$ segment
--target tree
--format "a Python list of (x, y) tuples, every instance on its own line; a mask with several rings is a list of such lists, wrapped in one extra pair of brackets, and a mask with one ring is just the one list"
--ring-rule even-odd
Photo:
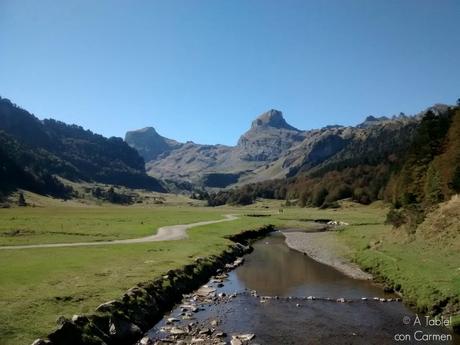
[(425, 186), (425, 197), (428, 202), (435, 204), (440, 202), (444, 200), (444, 196), (442, 192), (441, 179), (438, 171), (432, 164), (428, 167)]
[(23, 207), (27, 205), (25, 198), (22, 192), (19, 193), (18, 202), (18, 206), (19, 206)]
[(452, 180), (449, 185), (456, 193), (460, 193), (460, 165), (458, 165), (455, 170), (454, 173)]

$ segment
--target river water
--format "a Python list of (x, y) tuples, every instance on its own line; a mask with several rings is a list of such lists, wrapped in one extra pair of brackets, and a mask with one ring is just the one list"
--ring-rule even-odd
[[(225, 293), (227, 296), (236, 292), (236, 297), (224, 301), (203, 304), (203, 310), (193, 315), (195, 321), (204, 325), (209, 325), (213, 319), (218, 321), (217, 329), (224, 332), (229, 336), (225, 339), (229, 344), (231, 335), (249, 333), (257, 335), (250, 344), (280, 345), (285, 344), (322, 344), (326, 345), (345, 344), (460, 344), (459, 337), (450, 333), (446, 328), (425, 326), (425, 316), (419, 315), (422, 326), (414, 325), (416, 318), (415, 314), (400, 302), (381, 302), (373, 298), (396, 299), (395, 295), (385, 293), (382, 288), (368, 281), (355, 280), (328, 266), (317, 262), (305, 255), (286, 247), (284, 236), (277, 232), (255, 243), (253, 253), (245, 257), (245, 263), (229, 273), (223, 287), (218, 287), (214, 283), (207, 284), (216, 288), (216, 293)], [(164, 337), (162, 329), (166, 324), (166, 319), (171, 316), (180, 317), (181, 310), (178, 306), (149, 332), (151, 339), (160, 339)], [(443, 341), (433, 338), (443, 334), (447, 339)], [(178, 323), (178, 327), (185, 324), (191, 320), (183, 320)], [(350, 301), (346, 303), (336, 302), (341, 298)], [(430, 337), (430, 340), (421, 341), (423, 337)], [(273, 297), (264, 300), (261, 296)], [(313, 300), (307, 296), (314, 296)]]

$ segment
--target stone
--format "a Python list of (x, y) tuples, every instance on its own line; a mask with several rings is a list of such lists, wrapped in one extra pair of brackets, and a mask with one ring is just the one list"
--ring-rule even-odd
[(56, 324), (59, 326), (60, 326), (69, 320), (63, 316), (58, 316), (56, 320)]
[(231, 337), (234, 339), (238, 339), (238, 340), (246, 342), (251, 340), (255, 338), (255, 334), (243, 334), (239, 335), (235, 335)]
[(112, 300), (107, 302), (106, 302), (99, 305), (96, 309), (96, 311), (100, 311), (102, 312), (109, 311), (113, 309), (115, 309), (114, 308), (118, 302), (116, 300)]
[(171, 317), (167, 319), (167, 323), (170, 323), (168, 324), (173, 323), (181, 321), (180, 320), (176, 318), (172, 317)]
[(169, 331), (170, 334), (175, 335), (183, 335), (187, 333), (183, 330), (177, 327), (172, 327)]
[(135, 324), (127, 320), (123, 319), (114, 318), (110, 320), (109, 327), (109, 334), (115, 338), (124, 341), (129, 341), (133, 339), (139, 338), (143, 333), (139, 327)]
[(152, 344), (152, 340), (150, 338), (146, 336), (147, 337), (143, 337), (139, 342), (140, 345), (148, 345)]
[(216, 327), (218, 325), (218, 321), (216, 320), (212, 320), (211, 322), (211, 326)]
[(208, 287), (209, 286), (205, 285), (201, 287), (196, 291), (196, 295), (200, 297), (206, 297), (212, 293), (216, 291), (216, 289)]
[(341, 303), (345, 303), (346, 302), (344, 298), (340, 298), (336, 300), (338, 301), (337, 302)]
[(199, 331), (200, 336), (201, 335), (210, 335), (212, 333), (210, 329), (206, 328), (205, 328)]
[(52, 343), (49, 340), (37, 339), (30, 345), (48, 345)]
[(236, 338), (232, 338), (230, 344), (233, 345), (243, 345), (242, 341)]

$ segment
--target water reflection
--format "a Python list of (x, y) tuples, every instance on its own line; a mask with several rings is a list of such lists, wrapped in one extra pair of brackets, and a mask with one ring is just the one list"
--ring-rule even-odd
[(339, 297), (358, 298), (364, 296), (368, 297), (388, 295), (383, 293), (382, 289), (367, 281), (359, 281), (345, 276), (333, 268), (319, 263), (305, 255), (286, 246), (284, 237), (281, 233), (277, 232), (272, 235), (254, 244), (254, 252), (247, 259), (246, 263), (234, 272), (241, 285), (251, 289), (257, 290), (260, 294), (267, 295), (290, 296), (306, 296), (311, 295), (321, 297)]

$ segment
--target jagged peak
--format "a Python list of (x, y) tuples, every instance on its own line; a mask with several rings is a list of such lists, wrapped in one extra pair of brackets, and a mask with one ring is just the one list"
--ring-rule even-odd
[(292, 126), (288, 124), (285, 120), (281, 111), (273, 109), (268, 110), (270, 111), (265, 112), (256, 118), (252, 123), (251, 128), (264, 127), (269, 127), (299, 131), (299, 130)]

